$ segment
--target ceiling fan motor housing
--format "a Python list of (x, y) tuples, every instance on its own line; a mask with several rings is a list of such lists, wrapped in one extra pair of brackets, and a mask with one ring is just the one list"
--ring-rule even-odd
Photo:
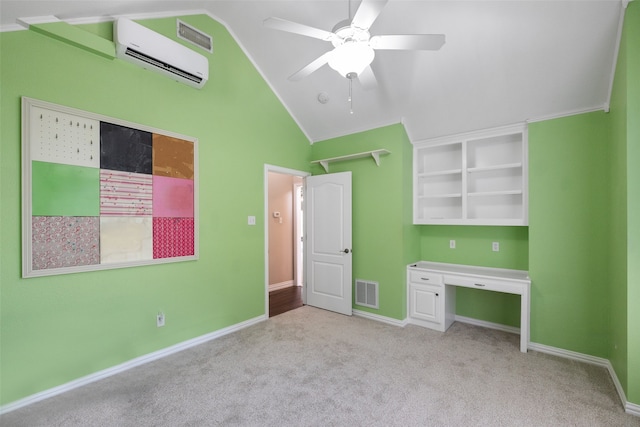
[(337, 36), (332, 39), (332, 43), (335, 48), (349, 42), (368, 42), (370, 38), (370, 34), (368, 29), (364, 29), (353, 26), (349, 20), (339, 22), (333, 29), (333, 33)]

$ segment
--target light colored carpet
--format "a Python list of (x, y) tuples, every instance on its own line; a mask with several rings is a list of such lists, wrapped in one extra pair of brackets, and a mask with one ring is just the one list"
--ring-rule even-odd
[(411, 325), (401, 328), (357, 317), (348, 317), (305, 306), (227, 336), (4, 415), (0, 419), (2, 426), (199, 426), (224, 425), (255, 426), (640, 426), (640, 418), (625, 414), (606, 369), (535, 352), (519, 353), (519, 336), (464, 324), (456, 323), (444, 334)]

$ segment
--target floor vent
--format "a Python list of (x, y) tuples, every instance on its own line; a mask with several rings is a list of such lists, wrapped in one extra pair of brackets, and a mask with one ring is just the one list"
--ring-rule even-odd
[(213, 44), (212, 37), (209, 35), (200, 31), (193, 27), (180, 20), (177, 20), (177, 36), (180, 38), (206, 50), (211, 53), (213, 52)]
[(358, 305), (377, 309), (379, 308), (378, 303), (378, 283), (376, 282), (367, 281), (356, 279), (355, 284), (355, 289), (356, 299), (355, 304)]

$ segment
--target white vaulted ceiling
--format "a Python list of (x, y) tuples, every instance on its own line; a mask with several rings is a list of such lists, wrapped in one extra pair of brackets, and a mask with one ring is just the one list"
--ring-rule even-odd
[[(623, 3), (617, 0), (553, 1), (458, 1), (390, 0), (370, 29), (372, 35), (385, 34), (441, 33), (446, 35), (446, 44), (438, 51), (377, 51), (372, 66), (378, 80), (378, 88), (364, 91), (356, 80), (353, 85), (353, 114), (349, 114), (348, 81), (326, 65), (301, 81), (291, 82), (287, 77), (333, 47), (329, 42), (266, 28), (262, 24), (264, 19), (274, 16), (329, 31), (358, 7), (360, 1), (335, 0), (259, 1), (4, 1), (0, 3), (1, 24), (4, 30), (12, 28), (18, 18), (52, 15), (64, 20), (122, 15), (137, 17), (206, 12), (226, 25), (312, 142), (400, 122), (404, 123), (412, 140), (423, 139), (573, 113), (607, 108)], [(319, 93), (325, 93), (330, 100), (324, 104), (317, 101)]]

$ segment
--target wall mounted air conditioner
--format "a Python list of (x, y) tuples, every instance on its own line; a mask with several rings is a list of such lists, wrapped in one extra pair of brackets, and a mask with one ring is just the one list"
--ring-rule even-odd
[(119, 18), (114, 23), (114, 39), (116, 46), (116, 56), (121, 59), (168, 76), (175, 80), (200, 89), (207, 82), (209, 67), (207, 58), (200, 54), (170, 39), (126, 18)]

